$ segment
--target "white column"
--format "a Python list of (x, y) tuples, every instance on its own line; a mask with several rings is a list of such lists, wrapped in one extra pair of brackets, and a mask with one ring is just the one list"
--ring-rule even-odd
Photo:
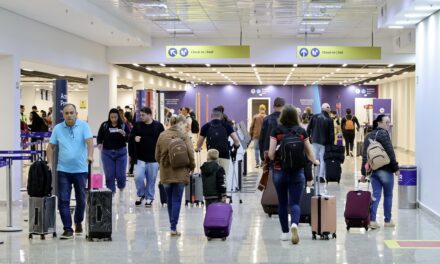
[[(11, 55), (6, 56), (0, 56), (0, 104), (3, 110), (0, 115), (4, 126), (1, 133), (0, 150), (20, 150), (20, 115), (19, 111), (20, 99), (20, 63), (18, 57)], [(12, 171), (12, 198), (14, 202), (20, 199), (20, 193), (22, 173), (20, 161), (14, 161)], [(6, 199), (6, 169), (4, 167), (0, 169), (0, 201), (4, 202)]]

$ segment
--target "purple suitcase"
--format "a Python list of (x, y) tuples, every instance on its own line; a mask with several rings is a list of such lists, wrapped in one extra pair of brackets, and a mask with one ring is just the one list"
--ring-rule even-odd
[(207, 238), (209, 241), (213, 238), (222, 238), (222, 240), (226, 240), (229, 235), (231, 227), (232, 221), (232, 215), (233, 211), (231, 205), (226, 203), (214, 203), (209, 205), (207, 209), (204, 221), (204, 231)]
[(360, 228), (364, 228), (368, 231), (368, 226), (370, 223), (370, 206), (372, 198), (371, 197), (371, 192), (367, 191), (357, 190), (359, 191), (351, 191), (347, 193), (346, 204), (344, 215), (346, 223), (347, 229), (348, 231), (351, 227)]

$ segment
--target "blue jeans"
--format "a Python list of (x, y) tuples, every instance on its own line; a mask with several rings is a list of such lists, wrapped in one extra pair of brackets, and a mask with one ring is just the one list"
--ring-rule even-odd
[(84, 216), (86, 200), (86, 193), (87, 173), (69, 173), (58, 171), (58, 207), (60, 214), (61, 219), (63, 223), (64, 230), (72, 230), (72, 222), (70, 210), (70, 204), (72, 185), (73, 184), (75, 192), (76, 204), (74, 219), (75, 224), (79, 224), (83, 222)]
[(317, 143), (313, 143), (312, 145), (316, 159), (319, 159), (320, 163), (319, 170), (319, 177), (326, 179), (325, 178), (325, 174), (326, 176), (325, 169), (325, 163), (324, 158), (325, 150), (325, 146)]
[(393, 190), (394, 184), (394, 180), (393, 173), (385, 170), (379, 170), (373, 172), (371, 176), (371, 181), (373, 192), (373, 201), (371, 206), (370, 221), (376, 221), (376, 217), (377, 211), (381, 197), (382, 191), (383, 188), (384, 198), (383, 206), (384, 208), (384, 214), (385, 222), (390, 222), (392, 215), (391, 211), (392, 211)]
[(167, 195), (168, 203), (167, 205), (171, 231), (176, 231), (176, 228), (178, 223), (180, 211), (182, 200), (184, 190), (184, 186), (185, 187), (183, 183), (173, 183), (169, 184), (163, 184), (165, 191)]
[(253, 140), (254, 144), (254, 149), (255, 155), (256, 165), (260, 164), (260, 155), (259, 144), (259, 140), (257, 139), (255, 139)]
[(117, 181), (117, 185), (119, 189), (125, 188), (126, 184), (126, 178), (127, 156), (127, 149), (128, 148), (124, 147), (119, 149), (103, 149), (101, 153), (101, 157), (103, 164), (104, 173), (106, 178), (106, 186), (113, 192), (115, 192), (115, 180)]
[(154, 200), (155, 189), (155, 185), (157, 174), (160, 165), (156, 162), (146, 162), (138, 160), (136, 165), (135, 174), (135, 181), (137, 192), (137, 197), (143, 197), (147, 199)]
[(299, 224), (300, 215), (300, 202), (305, 183), (304, 169), (300, 169), (294, 172), (285, 172), (281, 170), (273, 170), (273, 183), (274, 183), (278, 198), (278, 209), (279, 219), (281, 226), (282, 232), (285, 233), (289, 232), (288, 215), (288, 206), (290, 207), (291, 213), (291, 223)]

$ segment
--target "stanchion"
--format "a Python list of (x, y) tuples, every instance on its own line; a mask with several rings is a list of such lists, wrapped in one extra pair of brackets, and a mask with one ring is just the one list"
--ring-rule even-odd
[[(13, 160), (28, 160), (32, 157), (28, 156), (0, 156), (0, 159), (6, 163), (7, 179), (6, 177), (7, 211), (7, 222), (6, 227), (0, 228), (0, 232), (18, 232), (22, 231), (22, 228), (13, 225), (12, 202), (12, 166)], [(37, 154), (42, 153), (39, 151), (0, 151), (0, 154)]]

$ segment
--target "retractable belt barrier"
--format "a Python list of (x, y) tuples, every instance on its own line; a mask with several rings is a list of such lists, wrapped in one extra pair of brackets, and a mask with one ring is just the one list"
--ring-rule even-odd
[(12, 215), (12, 165), (14, 160), (31, 160), (33, 155), (43, 154), (43, 150), (0, 150), (0, 167), (6, 167), (7, 175), (6, 181), (7, 215), (7, 223), (6, 227), (0, 228), (0, 232), (17, 232), (22, 231), (22, 228), (13, 226)]

